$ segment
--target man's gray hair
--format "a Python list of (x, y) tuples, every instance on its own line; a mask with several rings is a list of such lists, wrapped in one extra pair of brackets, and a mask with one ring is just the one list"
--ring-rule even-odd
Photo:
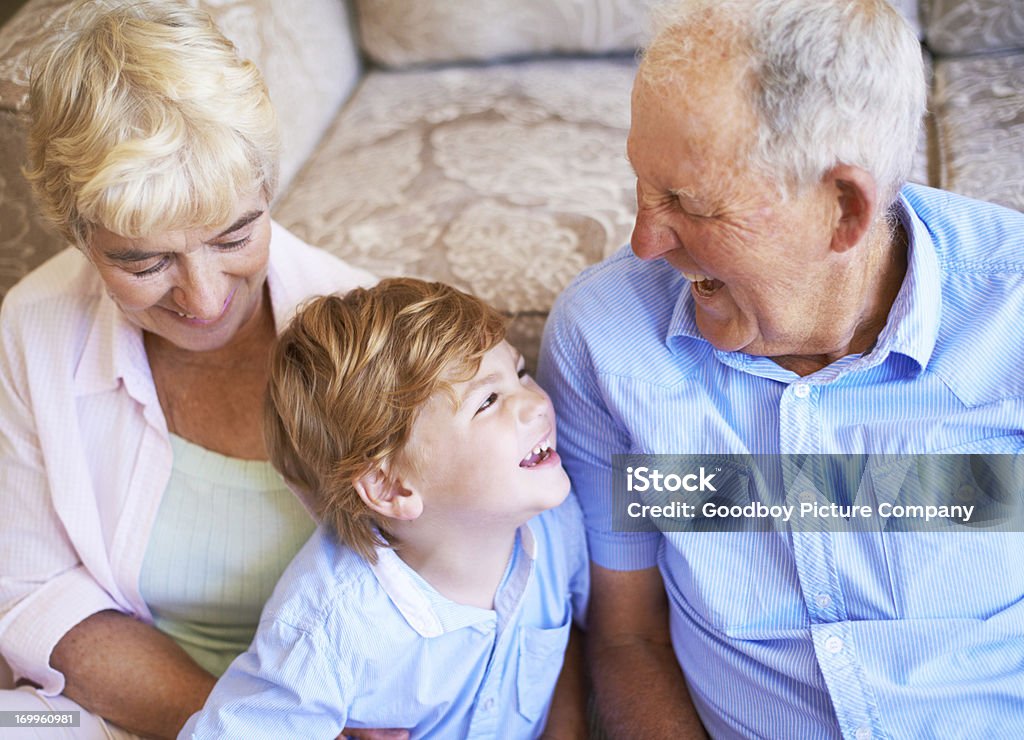
[(673, 66), (690, 59), (699, 38), (723, 39), (747, 59), (751, 85), (751, 103), (758, 120), (758, 139), (750, 151), (753, 165), (793, 191), (816, 182), (838, 162), (860, 166), (876, 179), (881, 207), (888, 206), (910, 173), (927, 101), (922, 51), (913, 31), (887, 0), (672, 0), (656, 10), (654, 36), (641, 72), (649, 79), (672, 79)]

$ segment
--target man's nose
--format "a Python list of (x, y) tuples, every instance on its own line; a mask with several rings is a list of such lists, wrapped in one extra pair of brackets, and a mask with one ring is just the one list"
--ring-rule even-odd
[(662, 223), (646, 209), (641, 207), (638, 211), (630, 242), (632, 250), (637, 257), (644, 260), (651, 260), (659, 258), (672, 251), (682, 247), (682, 243), (672, 229)]

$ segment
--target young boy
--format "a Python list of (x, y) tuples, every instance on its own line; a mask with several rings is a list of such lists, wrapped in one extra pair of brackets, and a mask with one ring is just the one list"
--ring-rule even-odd
[(555, 449), (555, 418), (548, 395), (524, 372), (522, 358), (504, 339), (505, 319), (482, 301), (441, 284), (396, 278), (347, 295), (317, 298), (305, 307), (278, 340), (272, 359), (265, 419), (270, 459), (323, 523), (285, 572), (264, 612), (253, 644), (225, 672), (202, 709), (181, 731), (186, 737), (336, 737), (343, 728), (405, 728), (413, 738), (534, 738), (547, 728), (549, 736), (585, 737), (583, 672), (575, 645), (562, 665), (574, 620), (584, 614), (589, 583), (582, 517)]

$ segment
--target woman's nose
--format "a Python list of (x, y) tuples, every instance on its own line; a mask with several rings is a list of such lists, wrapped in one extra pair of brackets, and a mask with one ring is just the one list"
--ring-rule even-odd
[(196, 265), (189, 265), (183, 272), (182, 276), (172, 294), (175, 302), (183, 312), (193, 317), (208, 321), (218, 318), (222, 313), (227, 296), (226, 292), (227, 284), (223, 277), (206, 262)]

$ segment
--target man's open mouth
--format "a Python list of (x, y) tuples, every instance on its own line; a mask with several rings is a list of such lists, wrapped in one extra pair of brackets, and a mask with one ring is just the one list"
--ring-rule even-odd
[(709, 297), (713, 295), (725, 284), (721, 281), (706, 275), (698, 273), (687, 273), (683, 272), (684, 276), (690, 281), (696, 294), (702, 297)]

